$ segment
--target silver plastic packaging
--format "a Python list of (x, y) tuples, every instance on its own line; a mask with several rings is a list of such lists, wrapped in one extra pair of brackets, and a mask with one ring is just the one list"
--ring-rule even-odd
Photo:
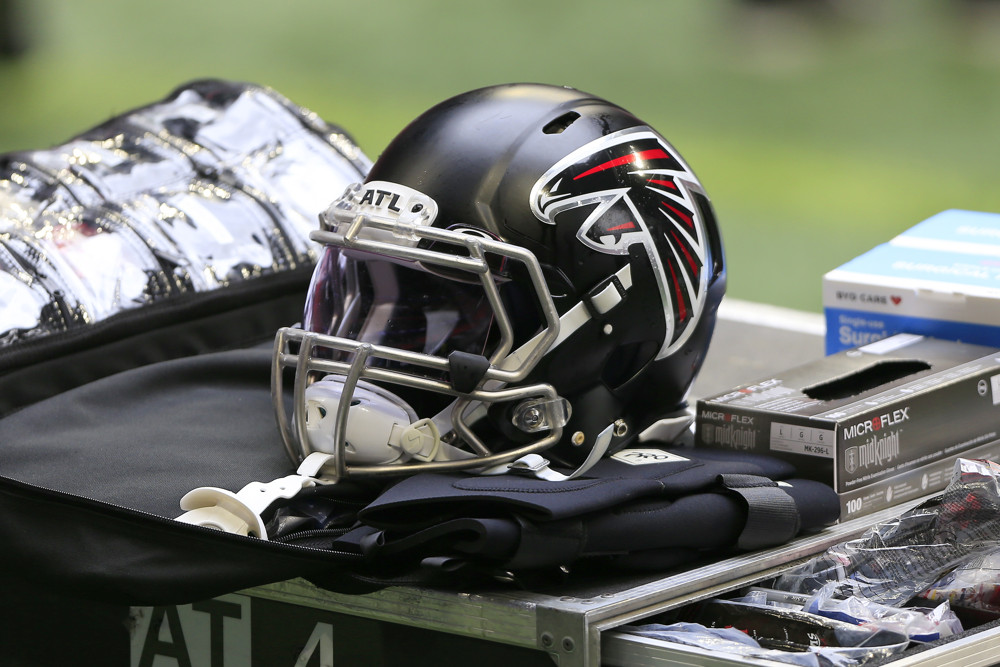
[(164, 100), (117, 117), (55, 148), (0, 156), (0, 348), (97, 323), (126, 311), (184, 294), (214, 290), (315, 262), (317, 250), (307, 236), (317, 226), (317, 215), (349, 184), (362, 180), (372, 164), (344, 132), (269, 89), (249, 84), (207, 80), (181, 87)]
[(809, 599), (804, 608), (807, 612), (868, 627), (877, 627), (902, 633), (912, 641), (926, 643), (958, 634), (964, 631), (961, 622), (946, 600), (934, 607), (900, 607), (884, 605), (855, 596), (843, 597), (837, 593), (837, 582), (831, 582), (823, 587)]
[(879, 649), (846, 647), (837, 648), (814, 646), (801, 651), (788, 651), (763, 647), (754, 639), (741, 630), (734, 628), (713, 628), (697, 623), (679, 622), (670, 624), (651, 624), (623, 627), (621, 630), (637, 635), (699, 648), (707, 651), (745, 658), (766, 660), (803, 667), (851, 667), (875, 659), (885, 658), (897, 652), (896, 647)]
[(831, 547), (823, 554), (780, 576), (773, 588), (794, 593), (813, 595), (829, 584), (828, 592), (842, 599), (852, 596), (884, 605), (901, 606), (961, 563), (1000, 547), (1000, 465), (987, 461), (960, 459), (956, 463), (951, 482), (941, 495), (902, 514), (895, 519), (875, 525), (860, 537)]

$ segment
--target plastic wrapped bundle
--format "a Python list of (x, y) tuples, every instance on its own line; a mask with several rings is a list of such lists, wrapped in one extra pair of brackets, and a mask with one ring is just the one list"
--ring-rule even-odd
[(371, 163), (343, 131), (265, 87), (208, 79), (183, 86), (162, 101), (118, 116), (62, 145), (46, 150), (20, 152), (0, 157), (0, 348), (101, 322), (125, 311), (194, 292), (205, 292), (312, 264), (316, 253), (308, 238), (319, 214), (348, 184), (362, 180)]
[(987, 461), (958, 459), (951, 483), (941, 495), (901, 514), (898, 518), (875, 525), (859, 538), (830, 547), (825, 553), (780, 576), (774, 588), (794, 593), (814, 595), (826, 587), (842, 598), (854, 596), (880, 604), (896, 606), (905, 604), (947, 572), (969, 559), (980, 556), (1000, 547), (1000, 465)]

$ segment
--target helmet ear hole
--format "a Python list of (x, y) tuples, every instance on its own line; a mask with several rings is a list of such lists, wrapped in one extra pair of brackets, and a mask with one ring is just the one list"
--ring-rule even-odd
[(648, 340), (621, 345), (615, 348), (608, 357), (602, 371), (602, 380), (607, 387), (614, 390), (626, 384), (648, 365), (653, 359), (660, 346), (657, 341)]

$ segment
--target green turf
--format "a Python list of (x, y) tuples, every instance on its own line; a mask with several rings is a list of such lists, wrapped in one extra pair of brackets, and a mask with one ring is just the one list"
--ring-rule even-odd
[(502, 1), (338, 0), (240, 1), (24, 0), (33, 48), (20, 61), (0, 63), (0, 151), (52, 146), (116, 113), (157, 99), (184, 81), (209, 75), (264, 83), (349, 130), (372, 157), (413, 116), (442, 98), (483, 84), (527, 80), (571, 85), (602, 95), (632, 110), (668, 137), (694, 167), (713, 198), (724, 229), (732, 296), (818, 311), (821, 273), (946, 207), (1000, 212), (1000, 21), (967, 16), (945, 0), (839, 0), (836, 11), (791, 15), (753, 13), (731, 0)]

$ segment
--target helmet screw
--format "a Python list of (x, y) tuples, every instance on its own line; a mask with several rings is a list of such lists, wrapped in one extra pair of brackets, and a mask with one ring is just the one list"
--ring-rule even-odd
[(627, 434), (629, 429), (627, 424), (624, 419), (619, 419), (614, 422), (613, 431), (614, 436), (621, 437)]
[(585, 436), (583, 432), (577, 431), (572, 435), (571, 439), (572, 445), (579, 446), (583, 444), (585, 440)]
[(541, 411), (536, 406), (526, 411), (523, 416), (523, 420), (525, 425), (530, 428), (535, 428), (541, 423), (542, 419)]

